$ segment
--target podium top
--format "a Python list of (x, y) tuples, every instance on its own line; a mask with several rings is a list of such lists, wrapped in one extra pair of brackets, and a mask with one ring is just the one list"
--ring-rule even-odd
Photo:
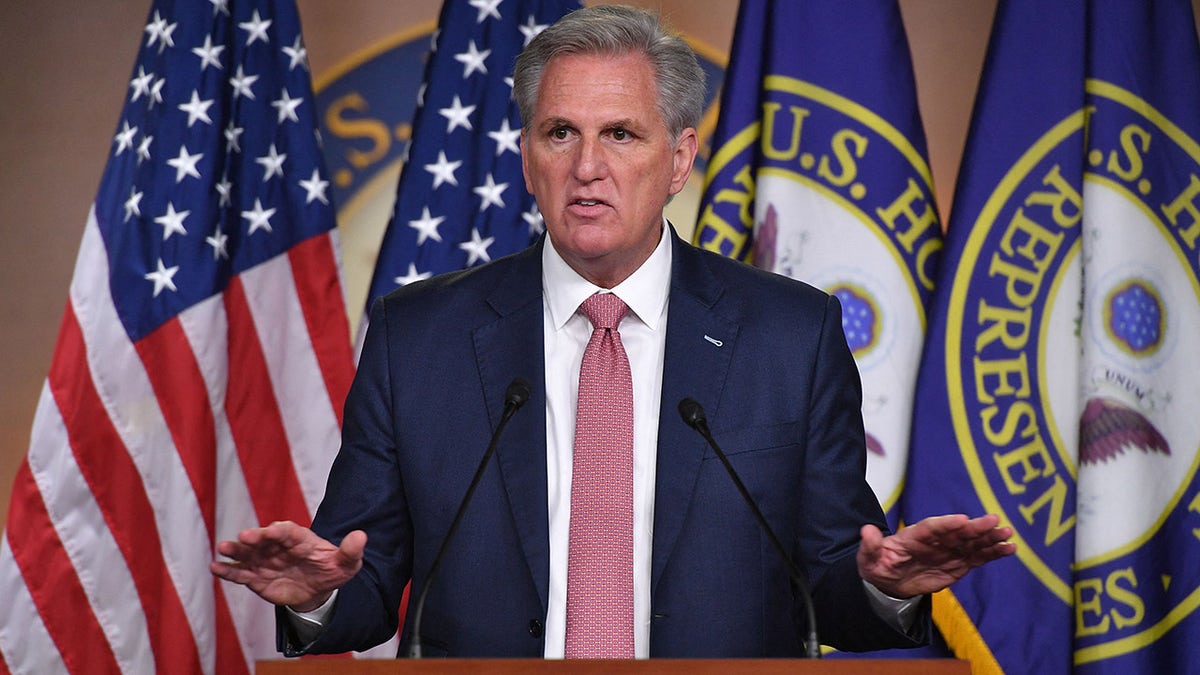
[(256, 668), (257, 675), (551, 675), (566, 673), (585, 675), (738, 675), (846, 675), (868, 673), (885, 673), (889, 675), (970, 675), (970, 662), (953, 659), (690, 659), (604, 660), (481, 659), (357, 660), (337, 658), (305, 658), (296, 660), (259, 661)]

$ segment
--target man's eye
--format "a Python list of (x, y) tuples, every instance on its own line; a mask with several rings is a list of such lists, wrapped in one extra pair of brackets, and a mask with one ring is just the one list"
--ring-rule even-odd
[(569, 131), (564, 128), (554, 128), (550, 133), (551, 138), (558, 140), (562, 140), (566, 139), (569, 135)]
[(631, 136), (627, 130), (623, 129), (614, 129), (611, 134), (614, 140), (621, 141), (628, 140)]

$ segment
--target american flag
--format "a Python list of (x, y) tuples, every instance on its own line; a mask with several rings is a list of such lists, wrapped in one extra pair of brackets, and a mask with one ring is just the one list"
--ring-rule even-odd
[(247, 673), (257, 659), (274, 657), (273, 608), (243, 588), (216, 581), (208, 569), (216, 541), (233, 537), (241, 528), (285, 518), (308, 524), (338, 445), (342, 403), (352, 375), (351, 345), (339, 272), (339, 245), (319, 148), (307, 58), (292, 1), (157, 1), (151, 8), (103, 177), (85, 227), (54, 356), (35, 416), (30, 449), (15, 481), (0, 561), (0, 672)]
[(443, 4), (412, 126), (413, 138), (399, 183), (393, 214), (382, 245), (368, 297), (368, 303), (401, 286), (445, 272), (478, 265), (525, 248), (545, 229), (533, 198), (525, 189), (519, 147), (521, 121), (511, 94), (511, 70), (517, 56), (535, 35), (580, 4), (575, 0), (449, 0)]

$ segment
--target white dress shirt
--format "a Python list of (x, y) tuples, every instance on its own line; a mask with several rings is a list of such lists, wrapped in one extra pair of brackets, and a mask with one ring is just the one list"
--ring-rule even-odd
[(543, 288), (549, 536), (550, 559), (548, 609), (545, 625), (545, 657), (563, 659), (565, 647), (567, 569), (573, 446), (581, 360), (593, 330), (589, 319), (577, 310), (582, 302), (596, 292), (613, 292), (630, 308), (618, 329), (630, 363), (634, 409), (633, 529), (634, 653), (637, 658), (649, 657), (651, 547), (658, 427), (672, 254), (669, 230), (664, 223), (661, 241), (646, 262), (614, 289), (601, 289), (583, 278), (566, 264), (547, 236), (543, 250)]

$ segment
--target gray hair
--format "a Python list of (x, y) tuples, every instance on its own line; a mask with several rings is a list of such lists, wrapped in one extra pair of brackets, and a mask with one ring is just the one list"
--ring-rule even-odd
[(680, 36), (667, 30), (656, 15), (641, 9), (618, 5), (601, 5), (573, 11), (535, 37), (518, 57), (515, 64), (513, 94), (524, 124), (529, 124), (533, 117), (542, 77), (547, 64), (559, 55), (620, 55), (630, 53), (642, 53), (647, 57), (655, 71), (658, 94), (657, 106), (673, 144), (685, 129), (698, 127), (703, 111), (705, 96), (705, 76), (693, 51)]

